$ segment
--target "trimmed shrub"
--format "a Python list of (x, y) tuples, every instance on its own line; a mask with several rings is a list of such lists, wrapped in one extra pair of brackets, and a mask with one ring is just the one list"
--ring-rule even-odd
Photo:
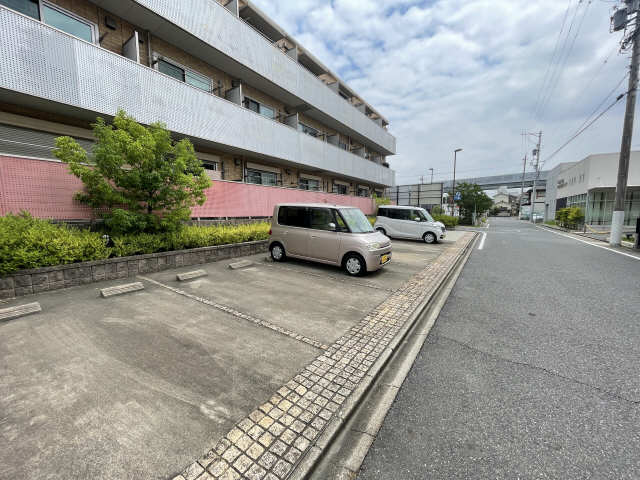
[(101, 233), (92, 232), (87, 229), (78, 229), (44, 220), (31, 217), (27, 212), (20, 215), (9, 215), (0, 218), (0, 274), (7, 274), (20, 270), (117, 257), (236, 243), (268, 239), (270, 224), (265, 222), (245, 225), (202, 226), (186, 226), (179, 231), (167, 233), (146, 233), (112, 236), (113, 247), (108, 247)]
[(241, 225), (199, 226), (186, 226), (176, 232), (152, 234), (138, 234), (124, 235), (113, 237), (115, 256), (124, 256), (203, 247), (246, 242), (267, 239), (270, 225), (264, 222), (260, 223)]
[(564, 228), (572, 229), (576, 229), (583, 224), (584, 220), (584, 214), (581, 208), (577, 207), (570, 207), (557, 210), (555, 218), (557, 224)]
[(454, 228), (457, 226), (459, 222), (459, 218), (457, 217), (446, 215), (439, 215), (435, 214), (437, 215), (432, 215), (435, 221), (439, 221), (443, 223), (447, 229)]
[(76, 229), (64, 225), (54, 224), (47, 220), (33, 218), (27, 212), (19, 215), (10, 214), (4, 217), (0, 217), (0, 274), (7, 274), (19, 270), (109, 258), (112, 250), (106, 246), (101, 234), (84, 229)]

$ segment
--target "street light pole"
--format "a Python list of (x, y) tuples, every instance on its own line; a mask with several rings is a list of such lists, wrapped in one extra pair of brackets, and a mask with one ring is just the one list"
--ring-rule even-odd
[(455, 217), (455, 175), (456, 171), (457, 153), (463, 150), (461, 149), (463, 148), (458, 148), (454, 150), (454, 167), (453, 174), (452, 195), (452, 209), (453, 209), (452, 213)]
[(433, 184), (433, 173), (434, 169), (433, 168), (429, 168), (429, 169), (431, 173), (431, 182), (429, 183)]

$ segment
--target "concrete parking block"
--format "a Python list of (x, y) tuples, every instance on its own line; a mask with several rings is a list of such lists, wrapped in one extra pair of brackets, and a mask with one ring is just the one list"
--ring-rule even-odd
[(253, 262), (249, 260), (245, 259), (230, 263), (228, 266), (229, 268), (234, 270), (242, 268), (245, 268), (253, 265)]
[(138, 281), (133, 283), (118, 285), (101, 289), (100, 293), (103, 298), (107, 298), (113, 296), (120, 295), (137, 291), (144, 290), (144, 285)]
[(206, 276), (207, 272), (203, 270), (199, 269), (200, 270), (191, 271), (177, 274), (176, 277), (178, 281), (185, 281), (194, 279)]
[(34, 313), (41, 312), (41, 306), (37, 301), (32, 303), (24, 304), (2, 309), (0, 309), (0, 321), (8, 320), (17, 318)]

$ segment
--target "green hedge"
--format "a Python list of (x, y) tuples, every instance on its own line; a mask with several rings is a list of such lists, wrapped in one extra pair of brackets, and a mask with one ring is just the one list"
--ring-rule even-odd
[(74, 228), (31, 217), (27, 214), (0, 216), (0, 274), (7, 274), (20, 270), (117, 257), (244, 242), (267, 239), (270, 225), (266, 223), (259, 223), (244, 225), (206, 226), (186, 226), (177, 232), (153, 234), (131, 234), (110, 237), (114, 246), (107, 247), (101, 233), (87, 230)]
[(445, 227), (448, 228), (453, 228), (458, 225), (459, 222), (459, 218), (457, 217), (447, 215), (439, 214), (435, 214), (437, 215), (432, 215), (435, 221), (439, 221), (443, 223), (444, 223)]
[(580, 227), (584, 222), (584, 214), (581, 208), (577, 207), (568, 207), (556, 211), (555, 219), (557, 224), (565, 228), (572, 229), (576, 229)]
[(57, 225), (45, 220), (33, 218), (27, 214), (9, 215), (0, 218), (0, 274), (7, 274), (18, 270), (108, 258), (111, 254), (111, 249), (106, 247), (105, 243), (100, 233), (77, 229), (62, 225)]

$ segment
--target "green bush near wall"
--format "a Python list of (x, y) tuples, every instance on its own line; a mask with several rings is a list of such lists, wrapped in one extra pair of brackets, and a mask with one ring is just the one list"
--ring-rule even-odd
[(108, 258), (111, 254), (111, 249), (107, 247), (100, 233), (71, 228), (65, 225), (57, 225), (45, 220), (33, 218), (28, 214), (24, 213), (20, 215), (8, 215), (0, 218), (0, 274), (7, 274), (18, 270)]
[(447, 215), (439, 214), (435, 214), (437, 215), (432, 215), (435, 221), (439, 221), (443, 223), (447, 229), (455, 228), (458, 224), (459, 222), (459, 218), (457, 217)]
[(556, 211), (555, 219), (558, 225), (565, 228), (571, 229), (575, 229), (584, 223), (584, 214), (581, 208), (577, 207), (568, 207)]
[(267, 222), (243, 225), (207, 226), (186, 226), (177, 232), (150, 234), (146, 233), (122, 235), (110, 237), (114, 245), (109, 247), (100, 232), (93, 232), (87, 229), (73, 228), (63, 224), (55, 224), (49, 221), (35, 218), (26, 213), (19, 215), (8, 215), (0, 218), (0, 275), (12, 273), (19, 270), (36, 268), (133, 255), (228, 244), (267, 239), (270, 226)]

